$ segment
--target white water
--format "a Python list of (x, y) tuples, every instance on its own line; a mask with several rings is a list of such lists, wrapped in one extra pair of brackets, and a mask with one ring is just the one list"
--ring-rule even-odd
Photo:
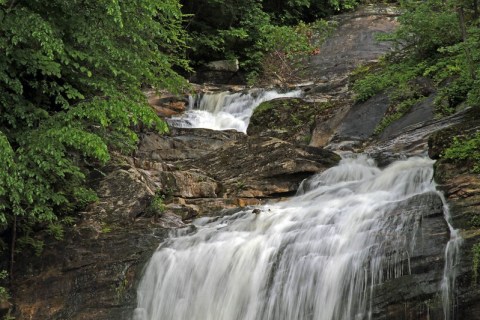
[(177, 117), (173, 117), (168, 121), (173, 127), (192, 128), (206, 128), (216, 130), (224, 130), (231, 129), (246, 133), (249, 122), (255, 108), (263, 102), (278, 98), (289, 97), (301, 97), (302, 90), (298, 90), (286, 93), (279, 93), (276, 91), (268, 91), (259, 90), (246, 93), (235, 93), (225, 92), (213, 94), (206, 94), (195, 97), (191, 97), (189, 107), (187, 111), (184, 115)]
[(339, 166), (329, 169), (303, 185), (298, 195), (289, 201), (262, 207), (262, 213), (255, 215), (250, 210), (219, 218), (204, 218), (196, 220), (197, 232), (182, 231), (162, 244), (150, 260), (138, 289), (138, 303), (134, 320), (251, 320), (339, 320), (368, 319), (370, 315), (370, 298), (374, 284), (409, 273), (409, 260), (422, 213), (399, 209), (401, 201), (422, 193), (434, 192), (432, 161), (424, 158), (413, 158), (395, 163), (383, 170), (378, 169), (370, 158), (360, 157), (356, 159), (343, 159)]
[(440, 195), (444, 204), (444, 216), (449, 228), (450, 235), (450, 239), (447, 244), (445, 251), (445, 263), (441, 288), (442, 290), (442, 301), (444, 317), (444, 320), (455, 319), (454, 309), (452, 306), (454, 299), (454, 292), (456, 276), (456, 265), (459, 261), (460, 246), (464, 242), (458, 230), (453, 228), (451, 221), (450, 210), (442, 193)]

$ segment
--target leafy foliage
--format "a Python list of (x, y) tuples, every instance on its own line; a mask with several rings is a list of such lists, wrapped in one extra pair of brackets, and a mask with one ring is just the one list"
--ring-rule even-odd
[(155, 217), (153, 218), (157, 218), (159, 217), (164, 213), (166, 209), (165, 204), (165, 195), (164, 195), (160, 193), (156, 193), (150, 203), (146, 210), (146, 214)]
[[(402, 109), (406, 111), (425, 94), (429, 94), (431, 90), (423, 91), (415, 85), (419, 79), (425, 79), (436, 89), (437, 93), (435, 100), (436, 112), (439, 116), (449, 115), (455, 112), (458, 106), (464, 103), (471, 106), (478, 106), (480, 95), (480, 83), (478, 79), (480, 72), (480, 30), (478, 26), (478, 12), (477, 3), (438, 0), (418, 1), (407, 0), (402, 2), (404, 13), (399, 18), (400, 26), (393, 34), (379, 36), (380, 40), (394, 41), (398, 50), (389, 55), (376, 66), (373, 71), (360, 69), (353, 86), (358, 101), (363, 101), (382, 91), (387, 91), (391, 98), (393, 107), (398, 110)], [(377, 131), (382, 129), (392, 118), (391, 113), (383, 122)], [(398, 91), (403, 92), (410, 91), (415, 94), (398, 96)], [(399, 117), (399, 113), (394, 113), (393, 118)]]
[(438, 49), (450, 45), (457, 43), (461, 40), (460, 30), (458, 26), (458, 18), (450, 3), (440, 0), (417, 1), (411, 0), (401, 2), (404, 12), (399, 18), (400, 26), (396, 32), (391, 35), (382, 37), (385, 40), (390, 40), (396, 43), (398, 48), (402, 48), (402, 50), (417, 59), (423, 59), (438, 55)]
[(319, 19), (338, 11), (352, 8), (358, 4), (356, 0), (340, 1), (335, 0), (327, 1), (297, 0), (249, 0), (245, 1), (231, 0), (196, 0), (192, 1), (182, 1), (184, 13), (190, 15), (186, 25), (189, 32), (192, 36), (189, 45), (191, 49), (189, 53), (190, 57), (197, 65), (214, 60), (239, 58), (241, 64), (241, 68), (250, 75), (251, 80), (263, 72), (262, 65), (266, 56), (280, 52), (288, 54), (311, 51), (311, 47), (307, 50), (311, 36), (306, 35), (307, 26), (310, 30), (309, 33), (318, 30), (319, 24), (310, 24)]
[(270, 14), (274, 22), (289, 25), (293, 25), (297, 24), (301, 21), (310, 22), (329, 16), (339, 11), (353, 9), (359, 4), (359, 1), (353, 0), (340, 1), (336, 0), (324, 0), (320, 1), (306, 0), (263, 0), (263, 9)]
[(185, 48), (185, 35), (182, 29), (182, 14), (177, 0), (93, 1), (38, 0), (24, 1), (0, 1), (0, 47), (4, 53), (0, 59), (0, 160), (2, 167), (0, 174), (0, 230), (12, 225), (23, 237), (17, 242), (31, 245), (39, 249), (32, 232), (39, 228), (44, 228), (56, 237), (61, 237), (60, 225), (65, 221), (63, 217), (97, 198), (95, 194), (83, 185), (88, 166), (106, 163), (109, 159), (109, 149), (131, 151), (138, 139), (133, 129), (140, 124), (156, 128), (160, 132), (167, 130), (166, 124), (161, 121), (148, 106), (141, 89), (144, 85), (179, 90), (186, 84), (173, 68), (188, 68), (182, 56)]
[(388, 89), (392, 90), (392, 95), (397, 97), (408, 90), (416, 91), (413, 87), (413, 80), (422, 74), (425, 67), (423, 63), (418, 63), (413, 60), (408, 60), (406, 59), (400, 62), (394, 63), (387, 60), (381, 60), (373, 72), (368, 68), (361, 68), (357, 69), (355, 76), (359, 78), (353, 83), (353, 89), (356, 95), (356, 101), (365, 101), (376, 94)]
[(322, 42), (331, 32), (334, 28), (334, 25), (323, 20), (318, 20), (317, 22), (308, 24), (300, 23), (295, 26), (281, 26), (267, 25), (263, 31), (264, 36), (263, 41), (258, 43), (250, 49), (252, 50), (251, 56), (254, 57), (254, 52), (257, 52), (257, 60), (249, 60), (251, 72), (250, 77), (255, 81), (259, 78), (266, 80), (271, 83), (272, 79), (283, 81), (287, 79), (294, 79), (302, 75), (303, 69), (306, 65), (304, 62), (308, 56), (316, 54), (315, 49), (319, 42)]
[[(1, 286), (0, 287), (0, 301), (8, 300), (10, 297), (10, 296), (6, 288)], [(5, 270), (1, 270), (0, 273), (0, 281), (2, 281), (6, 279), (8, 275), (8, 274)]]
[(459, 160), (466, 160), (470, 161), (474, 163), (473, 168), (473, 172), (480, 173), (480, 132), (477, 132), (476, 134), (470, 137), (454, 137), (453, 142), (451, 146), (445, 150), (444, 155), (444, 159)]

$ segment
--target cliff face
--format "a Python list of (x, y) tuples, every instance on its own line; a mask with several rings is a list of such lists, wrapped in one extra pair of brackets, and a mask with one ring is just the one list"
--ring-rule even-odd
[[(453, 162), (446, 160), (438, 160), (435, 169), (435, 179), (439, 185), (439, 189), (442, 190), (449, 205), (452, 218), (452, 226), (459, 230), (463, 240), (461, 247), (459, 263), (456, 268), (457, 275), (456, 288), (456, 301), (457, 305), (456, 312), (457, 319), (480, 319), (480, 286), (474, 272), (474, 246), (480, 242), (480, 174), (472, 172), (472, 164), (470, 160)], [(452, 136), (477, 132), (480, 130), (480, 113), (477, 109), (468, 110), (463, 122), (459, 124), (440, 131), (431, 136), (429, 143), (429, 153), (432, 158), (437, 158), (452, 142)]]
[[(404, 156), (421, 155), (427, 151), (427, 139), (435, 133), (430, 141), (431, 157), (436, 158), (446, 146), (445, 142), (453, 125), (480, 129), (477, 119), (467, 112), (442, 120), (433, 119), (431, 100), (394, 123), (379, 138), (371, 135), (384, 113), (388, 98), (382, 94), (360, 105), (352, 103), (347, 76), (357, 63), (372, 61), (391, 48), (374, 42), (374, 33), (391, 31), (395, 26), (395, 12), (385, 7), (340, 16), (338, 30), (321, 49), (321, 56), (313, 58), (310, 78), (315, 84), (304, 88), (308, 101), (296, 99), (275, 101), (276, 108), (265, 107), (252, 118), (248, 136), (238, 132), (201, 129), (172, 129), (170, 134), (162, 136), (143, 132), (137, 152), (131, 157), (117, 157), (113, 164), (102, 170), (104, 174), (91, 179), (101, 199), (87, 209), (61, 242), (49, 239), (43, 253), (38, 257), (25, 254), (17, 257), (13, 293), (17, 319), (129, 319), (136, 304), (136, 288), (145, 263), (162, 240), (166, 238), (171, 230), (183, 227), (190, 228), (190, 222), (195, 216), (225, 214), (222, 210), (261, 204), (293, 195), (303, 179), (335, 165), (341, 159), (335, 152), (355, 151), (370, 153), (382, 166)], [(407, 261), (412, 271), (404, 276), (390, 280), (375, 288), (372, 307), (374, 319), (444, 319), (438, 288), (443, 276), (445, 246), (451, 236), (443, 215), (442, 201), (435, 193), (413, 198), (398, 205), (397, 212), (423, 211), (412, 257)], [(457, 280), (456, 319), (480, 319), (480, 292), (476, 283), (472, 283), (471, 249), (480, 234), (477, 226), (480, 198), (480, 181), (478, 175), (471, 174), (465, 165), (440, 161), (436, 168), (436, 178), (450, 205), (454, 227), (461, 229), (464, 238)], [(163, 201), (164, 210), (151, 210), (155, 199)]]
[[(169, 230), (187, 226), (194, 216), (208, 214), (215, 214), (223, 209), (240, 207), (292, 195), (304, 178), (339, 163), (340, 157), (331, 151), (305, 146), (299, 146), (271, 137), (250, 137), (234, 132), (220, 132), (193, 129), (189, 130), (174, 130), (170, 136), (144, 135), (135, 159), (118, 158), (115, 165), (105, 168), (104, 173), (95, 184), (100, 200), (82, 213), (82, 218), (67, 233), (64, 241), (58, 242), (50, 240), (46, 248), (39, 257), (25, 256), (18, 257), (14, 291), (16, 314), (20, 319), (129, 319), (137, 298), (135, 289), (145, 263), (158, 245), (168, 234)], [(161, 197), (165, 205), (164, 212), (151, 213), (150, 207), (155, 197)]]

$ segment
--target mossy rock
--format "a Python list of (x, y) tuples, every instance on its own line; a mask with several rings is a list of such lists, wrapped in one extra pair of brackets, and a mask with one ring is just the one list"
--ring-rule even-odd
[(464, 136), (472, 134), (478, 131), (480, 127), (480, 107), (474, 107), (469, 109), (463, 117), (464, 120), (460, 123), (446, 128), (438, 131), (431, 135), (428, 142), (429, 146), (429, 154), (430, 158), (435, 159), (439, 159), (444, 151), (453, 144), (453, 138), (459, 136)]
[(428, 153), (429, 157), (433, 159), (438, 160), (435, 165), (435, 179), (440, 182), (447, 180), (460, 173), (467, 173), (472, 171), (475, 165), (475, 161), (473, 159), (455, 160), (443, 158), (445, 150), (452, 146), (455, 137), (460, 139), (470, 137), (480, 130), (480, 108), (470, 108), (464, 116), (464, 120), (460, 123), (438, 131), (433, 134), (429, 137), (428, 146), (429, 146)]
[(255, 110), (250, 120), (250, 123), (247, 131), (248, 135), (262, 135), (274, 137), (294, 143), (307, 145), (310, 141), (311, 135), (315, 122), (316, 115), (322, 110), (330, 106), (325, 103), (308, 102), (300, 98), (282, 98), (265, 102), (259, 105)]

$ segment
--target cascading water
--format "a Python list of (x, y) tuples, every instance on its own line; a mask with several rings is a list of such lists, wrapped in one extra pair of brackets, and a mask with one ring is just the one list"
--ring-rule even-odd
[(338, 166), (330, 169), (304, 183), (297, 196), (288, 201), (261, 207), (261, 214), (253, 214), (250, 209), (230, 216), (197, 219), (194, 230), (181, 231), (161, 245), (148, 264), (138, 289), (138, 304), (134, 316), (134, 320), (184, 320), (188, 319), (217, 320), (283, 320), (338, 320), (367, 319), (371, 317), (372, 292), (375, 286), (385, 280), (410, 273), (409, 258), (412, 252), (422, 213), (400, 208), (403, 203), (415, 196), (436, 192), (432, 177), (432, 161), (424, 158), (413, 158), (396, 162), (380, 171), (371, 160), (364, 156), (342, 160)]
[(452, 307), (452, 303), (454, 300), (454, 292), (456, 276), (456, 263), (458, 262), (460, 249), (463, 240), (459, 233), (459, 230), (454, 229), (451, 222), (450, 210), (442, 193), (440, 195), (444, 204), (444, 217), (448, 224), (450, 235), (450, 239), (447, 244), (445, 251), (445, 263), (442, 282), (442, 301), (444, 317), (447, 320), (455, 318), (454, 314), (454, 310)]
[(246, 93), (236, 93), (226, 92), (211, 94), (205, 94), (190, 98), (189, 108), (185, 114), (181, 116), (172, 118), (168, 120), (171, 125), (175, 127), (192, 128), (206, 128), (216, 130), (223, 130), (232, 129), (246, 133), (250, 118), (255, 108), (263, 102), (284, 97), (300, 97), (303, 91), (299, 90), (283, 93), (279, 93), (276, 91), (257, 90)]

